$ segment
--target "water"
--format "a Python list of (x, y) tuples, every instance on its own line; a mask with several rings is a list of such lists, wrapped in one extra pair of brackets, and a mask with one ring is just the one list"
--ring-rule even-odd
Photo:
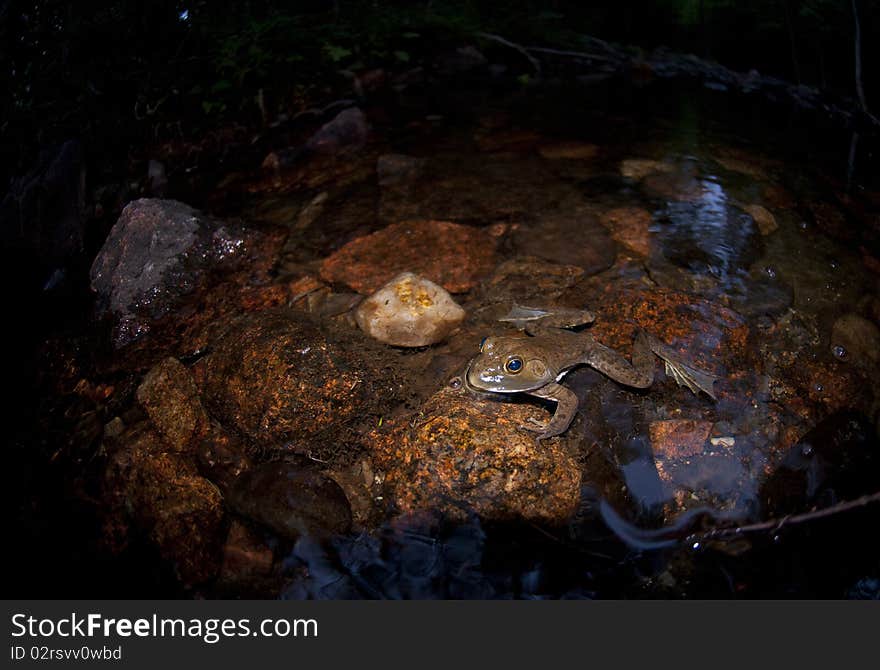
[[(532, 89), (466, 90), (454, 96), (400, 98), (371, 110), (374, 136), (365, 148), (331, 162), (315, 162), (269, 178), (249, 175), (235, 187), (189, 203), (290, 231), (274, 277), (279, 284), (317, 273), (322, 260), (347, 242), (406, 219), (447, 220), (501, 232), (495, 274), (456, 298), (470, 314), (461, 329), (439, 346), (414, 350), (369, 348), (378, 369), (392, 370), (405, 394), (389, 398), (381, 416), (410, 422), (426, 400), (455, 378), (484, 336), (502, 328), (492, 310), (506, 301), (591, 309), (598, 317), (590, 332), (628, 357), (635, 328), (645, 328), (717, 377), (717, 403), (679, 388), (661, 372), (649, 391), (628, 390), (590, 369), (576, 369), (562, 381), (580, 397), (579, 416), (560, 442), (581, 474), (576, 513), (556, 522), (450, 515), (440, 502), (429, 517), (398, 516), (389, 500), (402, 504), (408, 493), (373, 490), (356, 532), (328, 543), (286, 544), (260, 532), (254, 542), (284, 559), (262, 586), (230, 586), (229, 577), (191, 587), (186, 593), (282, 595), (289, 597), (842, 597), (871, 591), (880, 571), (880, 546), (869, 528), (878, 521), (878, 504), (773, 532), (702, 536), (706, 531), (807, 512), (880, 490), (877, 437), (880, 299), (877, 186), (866, 140), (850, 167), (848, 134), (808, 115), (710, 91), (613, 81), (588, 87), (552, 84)], [(153, 578), (174, 591), (178, 586), (149, 548), (111, 558), (124, 593), (143, 561), (153, 569)], [(377, 159), (392, 154), (413, 157), (393, 178), (376, 175)], [(100, 408), (103, 421), (136, 406), (130, 392)], [(531, 257), (525, 277), (498, 278), (498, 265)], [(92, 435), (76, 448), (100, 462), (101, 439)], [(69, 482), (77, 462), (64, 450), (60, 480)], [(358, 336), (334, 321), (334, 336), (358, 344)], [(107, 375), (85, 363), (81, 373), (95, 385)], [(377, 458), (370, 470), (394, 475), (396, 466)], [(559, 266), (584, 269), (582, 276), (568, 276)], [(90, 513), (101, 519), (101, 502)]]

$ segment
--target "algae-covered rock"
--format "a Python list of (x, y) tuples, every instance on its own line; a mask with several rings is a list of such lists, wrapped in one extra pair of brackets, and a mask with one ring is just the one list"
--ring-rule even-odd
[(407, 271), (399, 275), (361, 303), (355, 314), (356, 321), (362, 330), (372, 337), (387, 344), (406, 347), (416, 347), (430, 345), (441, 341), (455, 329), (464, 318), (465, 312), (441, 286)]
[(474, 286), (479, 277), (489, 272), (494, 264), (498, 238), (486, 230), (445, 221), (413, 221), (393, 224), (370, 235), (353, 240), (324, 261), (321, 267), (321, 276), (325, 281), (345, 284), (359, 293), (372, 293), (402, 271), (412, 271), (432, 279), (452, 293), (465, 292)]
[(576, 510), (580, 491), (580, 469), (569, 442), (563, 439), (544, 440), (539, 444), (532, 433), (520, 427), (543, 412), (538, 406), (478, 397), (460, 388), (443, 388), (421, 407), (420, 419), (413, 427), (397, 426), (384, 432), (374, 432), (373, 449), (376, 463), (386, 474), (393, 501), (402, 511), (439, 510), (458, 518), (472, 511), (485, 518), (499, 520), (526, 519), (563, 524)]

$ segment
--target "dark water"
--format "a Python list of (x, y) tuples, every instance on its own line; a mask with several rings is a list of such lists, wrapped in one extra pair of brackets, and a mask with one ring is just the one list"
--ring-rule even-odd
[[(595, 267), (586, 278), (553, 296), (562, 305), (594, 308), (615, 348), (621, 337), (614, 320), (636, 318), (619, 304), (635, 289), (676, 296), (679, 318), (705, 324), (691, 340), (693, 357), (719, 375), (717, 403), (683, 393), (667, 378), (646, 393), (629, 391), (584, 368), (569, 374), (564, 383), (582, 397), (581, 418), (571, 428), (584, 470), (577, 514), (565, 524), (444, 519), (382, 519), (373, 527), (323, 544), (303, 539), (292, 545), (274, 545), (285, 575), (266, 596), (350, 598), (767, 597), (877, 597), (880, 577), (879, 503), (810, 520), (809, 512), (880, 491), (877, 375), (880, 370), (880, 207), (873, 140), (860, 138), (851, 157), (852, 134), (823, 120), (821, 112), (797, 110), (720, 92), (613, 81), (591, 86), (551, 84), (528, 90), (487, 87), (377, 101), (369, 113), (377, 139), (367, 150), (424, 158), (424, 170), (406, 190), (383, 187), (374, 175), (312, 189), (250, 195), (178, 192), (192, 204), (253, 220), (291, 226), (290, 238), (278, 267), (278, 278), (291, 277), (351, 239), (405, 218), (443, 219), (484, 227), (499, 223), (516, 227), (501, 249), (505, 258), (534, 254), (550, 262)], [(72, 397), (52, 395), (64, 372), (50, 367), (57, 360), (78, 360), (87, 372), (94, 342), (81, 284), (71, 300), (43, 299), (40, 312), (69, 318), (61, 356), (33, 360), (38, 384), (27, 398), (35, 425), (16, 432), (12, 447), (16, 473), (15, 580), (22, 595), (189, 595), (143, 537), (110, 558), (104, 550), (97, 490), (101, 426)], [(644, 224), (608, 229), (617, 240), (617, 253), (607, 263), (584, 256), (586, 220), (609, 227), (602, 215), (619, 208), (638, 208)], [(699, 448), (687, 453), (658, 452), (650, 427), (676, 418), (711, 425)], [(424, 376), (417, 362), (434, 354), (419, 350), (400, 365), (409, 388), (428, 396), (456, 370), (441, 365), (435, 376)], [(788, 525), (713, 536), (706, 532), (788, 516), (808, 515)], [(321, 214), (308, 226), (289, 223), (321, 190), (329, 195)], [(446, 350), (450, 357), (476, 348), (470, 330), (454, 336)], [(463, 300), (475, 314), (495, 299), (476, 291)], [(23, 337), (39, 339), (58, 324), (50, 317)], [(675, 322), (658, 320), (660, 339), (676, 339)], [(204, 595), (231, 595), (208, 584), (195, 591)], [(131, 394), (113, 410), (125, 413)]]

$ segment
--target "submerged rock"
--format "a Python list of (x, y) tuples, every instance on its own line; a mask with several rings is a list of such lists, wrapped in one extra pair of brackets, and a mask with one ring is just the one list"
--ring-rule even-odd
[(576, 510), (580, 492), (580, 468), (566, 441), (559, 439), (546, 440), (539, 444), (533, 434), (519, 427), (542, 412), (538, 406), (479, 398), (460, 388), (443, 388), (421, 407), (419, 422), (412, 427), (398, 426), (385, 432), (374, 431), (373, 451), (376, 462), (385, 472), (393, 501), (403, 511), (440, 510), (454, 517), (461, 517), (472, 511), (487, 519), (503, 520), (520, 518), (563, 524)]
[(767, 516), (772, 516), (806, 511), (813, 505), (825, 506), (874, 492), (880, 468), (880, 448), (875, 427), (865, 415), (851, 410), (842, 410), (829, 416), (818, 424), (789, 449), (773, 473), (761, 486), (761, 499)]
[(554, 263), (580, 267), (587, 276), (596, 274), (611, 267), (616, 257), (616, 246), (606, 230), (594, 216), (582, 211), (576, 204), (551, 213), (542, 213), (536, 225), (518, 227), (514, 236), (514, 243), (522, 253), (538, 257)]
[(244, 473), (236, 480), (229, 493), (228, 502), (235, 511), (268, 527), (284, 538), (295, 539), (304, 534), (321, 536), (347, 533), (351, 526), (351, 510), (343, 490), (331, 479), (312, 467), (299, 465), (286, 461), (274, 461), (257, 466)]
[(867, 319), (855, 313), (851, 313), (838, 318), (832, 327), (831, 340), (831, 352), (839, 360), (852, 362), (858, 365), (867, 366), (877, 365), (880, 360), (880, 329), (873, 323)]
[(653, 421), (649, 427), (651, 446), (655, 456), (674, 459), (702, 454), (712, 427), (712, 422), (684, 419), (671, 420)]
[(393, 224), (370, 235), (353, 240), (325, 260), (321, 267), (321, 276), (325, 281), (345, 284), (359, 293), (372, 293), (396, 275), (405, 271), (411, 271), (436, 282), (452, 293), (465, 292), (474, 286), (480, 276), (487, 273), (494, 265), (498, 237), (486, 230), (444, 221), (414, 221)]
[(435, 344), (447, 336), (464, 320), (465, 312), (441, 286), (407, 271), (399, 275), (361, 303), (355, 314), (356, 321), (363, 331), (379, 341), (396, 346), (417, 347)]
[(586, 275), (582, 267), (552, 263), (533, 257), (518, 257), (506, 261), (498, 266), (493, 274), (485, 283), (484, 289), (488, 299), (495, 302), (506, 301), (525, 301), (539, 299), (554, 299), (573, 286)]
[(619, 207), (604, 212), (601, 217), (601, 223), (609, 229), (614, 240), (618, 242), (631, 251), (643, 257), (648, 257), (651, 252), (651, 245), (650, 226), (652, 219), (651, 213), (642, 208), (634, 207)]

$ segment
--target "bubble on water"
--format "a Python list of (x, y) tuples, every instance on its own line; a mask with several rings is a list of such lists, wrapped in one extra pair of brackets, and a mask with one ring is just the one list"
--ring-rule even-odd
[(812, 445), (806, 444), (802, 447), (802, 455), (808, 457), (812, 455), (814, 450), (813, 449)]
[(453, 389), (459, 389), (462, 385), (462, 381), (460, 377), (456, 376), (449, 380), (449, 387)]
[(696, 551), (697, 550), (701, 549), (702, 544), (698, 541), (692, 543), (692, 549)]
[(776, 270), (771, 266), (766, 266), (765, 271), (766, 275), (771, 279), (775, 279), (777, 275)]
[(820, 383), (816, 383), (814, 386), (815, 391), (818, 393), (822, 393), (824, 390), (824, 385)]
[(808, 227), (808, 225), (806, 221), (801, 221), (799, 224), (799, 228), (802, 230), (806, 230)]
[(834, 345), (832, 348), (832, 352), (835, 357), (839, 359), (844, 359), (849, 355), (845, 347), (841, 345)]
[(830, 267), (835, 270), (839, 268), (840, 267), (840, 263), (835, 259), (831, 259), (829, 263)]

